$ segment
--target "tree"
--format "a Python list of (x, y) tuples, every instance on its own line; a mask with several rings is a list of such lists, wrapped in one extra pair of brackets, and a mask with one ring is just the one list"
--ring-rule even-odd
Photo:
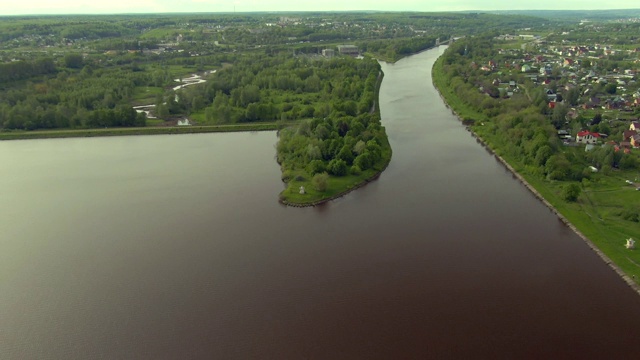
[(312, 160), (309, 164), (306, 169), (309, 173), (313, 175), (325, 172), (325, 163), (321, 160)]
[(317, 174), (312, 178), (312, 183), (315, 189), (321, 192), (325, 192), (328, 187), (328, 183), (329, 175), (325, 172)]
[(65, 66), (69, 68), (79, 69), (83, 67), (83, 58), (82, 54), (77, 54), (72, 53), (65, 55), (64, 60)]
[(570, 183), (572, 184), (565, 185), (562, 191), (562, 197), (565, 201), (572, 202), (576, 202), (581, 192), (581, 189), (579, 185), (575, 183)]
[(337, 176), (342, 176), (346, 175), (347, 171), (347, 164), (344, 160), (338, 159), (334, 159), (329, 162), (328, 166), (328, 170), (332, 175)]
[(566, 120), (566, 114), (567, 116), (569, 110), (567, 106), (563, 104), (558, 103), (555, 107), (552, 114), (552, 122), (555, 128), (558, 129), (563, 126)]
[(610, 83), (605, 86), (605, 91), (609, 94), (616, 94), (617, 88), (617, 87), (615, 83)]
[(572, 88), (567, 92), (566, 97), (566, 101), (572, 106), (576, 106), (578, 103), (580, 94), (578, 88)]

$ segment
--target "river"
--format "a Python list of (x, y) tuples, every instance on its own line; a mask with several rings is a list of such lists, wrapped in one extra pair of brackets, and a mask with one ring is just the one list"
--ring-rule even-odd
[(391, 164), (378, 180), (342, 198), (316, 208), (287, 208), (276, 201), (283, 187), (274, 157), (276, 136), (273, 132), (31, 140), (0, 142), (0, 226), (0, 359), (213, 358), (217, 359), (488, 358), (635, 358), (640, 327), (640, 298), (580, 238), (568, 229), (465, 130), (442, 102), (431, 83), (430, 68), (442, 49), (434, 49), (382, 67), (385, 74), (380, 96), (381, 111), (394, 153)]

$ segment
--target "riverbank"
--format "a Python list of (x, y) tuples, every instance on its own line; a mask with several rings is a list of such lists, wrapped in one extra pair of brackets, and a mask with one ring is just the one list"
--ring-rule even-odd
[(19, 140), (36, 139), (59, 138), (90, 137), (115, 136), (156, 135), (184, 134), (226, 132), (261, 131), (273, 131), (278, 129), (280, 125), (275, 122), (268, 123), (256, 123), (236, 124), (222, 125), (192, 126), (158, 127), (114, 128), (95, 129), (65, 130), (13, 131), (0, 131), (0, 140)]
[[(465, 120), (471, 118), (477, 119), (480, 114), (476, 114), (464, 104), (452, 90), (446, 91), (446, 84), (437, 80), (443, 80), (435, 74), (432, 78), (435, 87), (443, 101), (455, 116), (466, 125), (466, 129), (477, 139), (479, 143), (494, 155), (496, 159), (504, 165), (508, 170), (567, 226), (573, 231), (608, 265), (635, 291), (640, 295), (640, 287), (637, 281), (640, 276), (640, 267), (630, 256), (635, 255), (633, 250), (627, 250), (628, 256), (623, 253), (625, 237), (621, 237), (616, 245), (604, 234), (618, 232), (603, 223), (595, 223), (580, 209), (571, 209), (569, 204), (562, 204), (562, 200), (555, 195), (557, 188), (523, 172), (518, 171), (516, 162), (505, 159), (492, 144), (485, 139)], [(441, 70), (442, 60), (438, 58), (432, 69), (432, 74)], [(459, 111), (465, 112), (463, 116)]]
[[(355, 180), (348, 185), (347, 184), (345, 190), (335, 192), (335, 190), (330, 193), (334, 193), (327, 196), (327, 192), (323, 193), (321, 198), (304, 201), (305, 196), (309, 196), (309, 193), (301, 194), (297, 197), (293, 197), (290, 195), (295, 195), (295, 189), (302, 185), (302, 182), (294, 182), (290, 184), (287, 189), (285, 189), (279, 198), (279, 202), (284, 205), (288, 206), (301, 208), (318, 206), (328, 202), (342, 197), (364, 186), (373, 181), (377, 180), (387, 167), (390, 162), (389, 160), (382, 169), (362, 179)], [(288, 189), (292, 189), (288, 198), (284, 195)], [(313, 196), (313, 191), (310, 195)]]

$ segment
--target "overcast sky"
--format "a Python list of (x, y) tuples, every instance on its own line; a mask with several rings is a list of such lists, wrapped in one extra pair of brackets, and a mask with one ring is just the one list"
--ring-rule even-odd
[(595, 9), (625, 9), (640, 8), (639, 0), (620, 0), (614, 1), (592, 0), (447, 0), (440, 1), (428, 0), (238, 0), (47, 0), (0, 0), (0, 15), (37, 14), (101, 14), (124, 13), (191, 12), (221, 12), (272, 11), (334, 11), (357, 10), (416, 11), (497, 10), (566, 9), (574, 10)]

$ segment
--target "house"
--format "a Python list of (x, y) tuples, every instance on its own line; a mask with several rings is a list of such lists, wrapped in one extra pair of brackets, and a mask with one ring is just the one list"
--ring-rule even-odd
[(623, 141), (629, 141), (630, 143), (631, 138), (635, 135), (637, 135), (637, 132), (634, 130), (625, 130), (623, 133)]
[(178, 126), (187, 126), (191, 125), (190, 121), (189, 120), (185, 118), (186, 119), (178, 120), (177, 125)]
[(632, 146), (636, 148), (640, 147), (640, 134), (635, 134), (637, 135), (632, 136), (630, 141)]
[(590, 109), (597, 108), (601, 106), (601, 101), (600, 99), (596, 97), (592, 97), (587, 103), (583, 104), (583, 108), (586, 109)]
[(337, 47), (340, 54), (345, 55), (359, 55), (359, 50), (357, 46), (353, 45), (338, 45)]
[(566, 66), (572, 66), (574, 64), (574, 60), (570, 58), (565, 58), (563, 63), (565, 67)]
[(596, 144), (601, 137), (599, 133), (594, 133), (585, 130), (585, 131), (578, 132), (576, 136), (576, 142), (578, 143), (591, 144)]
[(551, 89), (545, 89), (545, 92), (547, 96), (547, 100), (550, 101), (555, 102), (557, 99), (557, 94)]
[(630, 126), (630, 130), (639, 131), (640, 131), (640, 121), (633, 121)]
[(335, 50), (331, 49), (323, 49), (322, 52), (322, 54), (324, 57), (331, 58), (335, 56)]

